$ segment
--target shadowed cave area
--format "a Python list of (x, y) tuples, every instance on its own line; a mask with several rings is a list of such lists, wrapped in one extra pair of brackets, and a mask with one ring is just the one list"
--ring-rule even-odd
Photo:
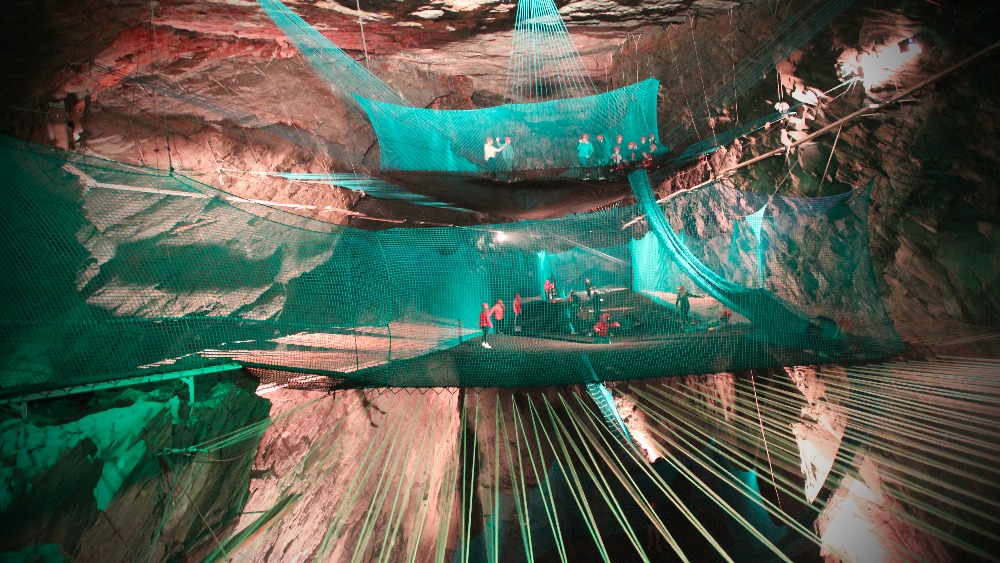
[(5, 266), (0, 289), (0, 559), (17, 561), (996, 561), (1000, 552), (1000, 466), (995, 445), (1000, 437), (1000, 116), (998, 7), (983, 2), (766, 0), (325, 2), (87, 2), (64, 4), (20, 2), (8, 8), (10, 44), (3, 59), (0, 236)]

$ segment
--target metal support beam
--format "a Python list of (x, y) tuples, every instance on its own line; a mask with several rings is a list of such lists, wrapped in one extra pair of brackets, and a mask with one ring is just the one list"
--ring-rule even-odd
[(204, 375), (242, 369), (242, 364), (228, 363), (208, 367), (128, 378), (73, 386), (16, 397), (0, 398), (0, 406), (15, 403), (21, 403), (22, 416), (26, 416), (27, 402), (55, 398), (110, 389), (162, 382), (171, 380), (180, 379), (188, 383), (190, 400), (194, 401), (194, 377)]

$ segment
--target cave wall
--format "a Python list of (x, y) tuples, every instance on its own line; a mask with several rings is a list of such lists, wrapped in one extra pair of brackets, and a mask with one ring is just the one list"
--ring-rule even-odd
[(255, 395), (256, 380), (242, 375), (198, 379), (194, 403), (188, 402), (188, 387), (179, 382), (150, 389), (131, 388), (29, 404), (26, 420), (6, 413), (0, 425), (0, 473), (0, 519), (3, 523), (0, 554), (50, 545), (50, 551), (76, 561), (163, 560), (180, 557), (205, 543), (214, 544), (213, 534), (222, 533), (238, 516), (249, 495), (247, 486), (261, 430), (248, 432), (241, 441), (222, 447), (205, 445), (267, 418), (269, 402)]

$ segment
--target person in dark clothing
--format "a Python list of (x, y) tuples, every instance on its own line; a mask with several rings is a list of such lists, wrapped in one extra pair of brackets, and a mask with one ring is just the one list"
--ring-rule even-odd
[(598, 134), (593, 143), (593, 160), (597, 166), (604, 166), (606, 163), (605, 142), (603, 134)]
[(678, 289), (677, 299), (676, 297), (675, 305), (680, 315), (683, 329), (686, 329), (688, 323), (690, 308), (689, 296), (684, 285), (681, 285)]
[(585, 280), (585, 285), (586, 291), (588, 298), (592, 297), (593, 291), (593, 286), (590, 278), (588, 276)]
[(499, 160), (499, 167), (500, 171), (506, 174), (513, 172), (514, 168), (513, 150), (511, 146), (511, 137), (504, 137), (504, 143), (499, 148), (499, 152), (497, 156)]

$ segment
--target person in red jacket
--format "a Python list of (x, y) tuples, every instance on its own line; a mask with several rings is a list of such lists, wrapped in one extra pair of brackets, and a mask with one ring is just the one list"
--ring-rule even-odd
[(491, 319), (491, 311), (487, 303), (482, 303), (482, 308), (479, 320), (480, 327), (482, 331), (482, 340), (481, 345), (485, 348), (492, 348), (487, 341), (487, 335), (490, 329), (493, 327)]
[(593, 326), (593, 330), (598, 339), (598, 342), (610, 343), (610, 328), (619, 327), (620, 323), (610, 321), (610, 314), (604, 313), (600, 318), (597, 324)]
[(514, 299), (513, 308), (515, 323), (515, 332), (519, 332), (521, 328), (519, 322), (519, 317), (522, 311), (522, 304), (520, 295), (517, 292)]
[(504, 313), (505, 315), (505, 306), (502, 299), (498, 299), (495, 305), (491, 308), (490, 313), (496, 322), (495, 327), (495, 333), (503, 333), (505, 330)]

